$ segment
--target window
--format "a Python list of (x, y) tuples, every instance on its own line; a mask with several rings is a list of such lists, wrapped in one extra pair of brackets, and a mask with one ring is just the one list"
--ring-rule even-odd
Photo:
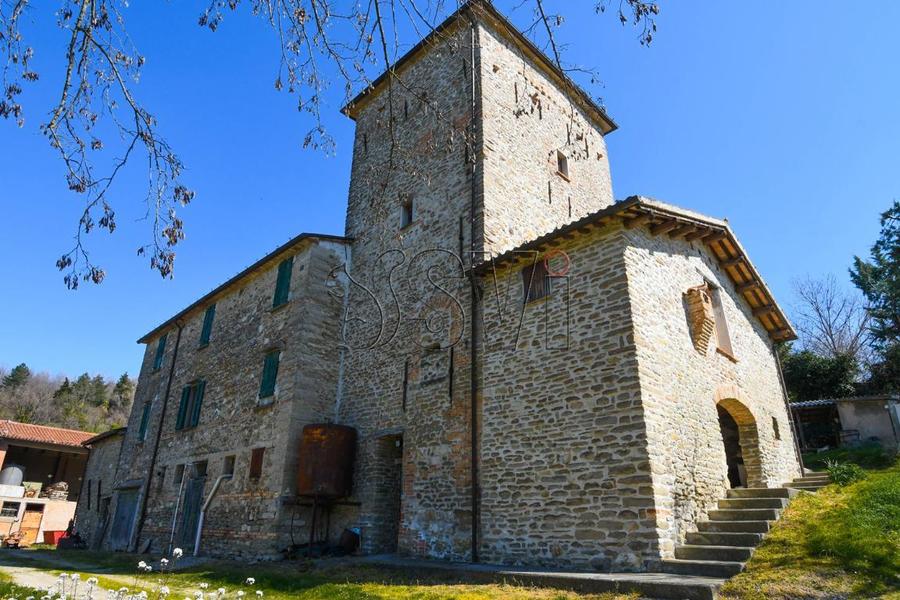
[(265, 355), (259, 395), (260, 400), (271, 398), (276, 393), (276, 384), (280, 358), (280, 350), (274, 350), (269, 352)]
[(776, 418), (773, 415), (772, 420), (772, 425), (775, 439), (780, 440), (781, 438), (779, 424)]
[(251, 451), (249, 474), (250, 479), (255, 480), (260, 479), (262, 473), (264, 454), (265, 456), (265, 447), (256, 448)]
[(178, 486), (182, 483), (184, 476), (185, 464), (180, 464), (175, 467), (173, 482), (173, 486)]
[(4, 501), (0, 510), (0, 517), (7, 518), (17, 518), (20, 509), (21, 503), (15, 502), (10, 502)]
[(145, 402), (143, 406), (140, 424), (138, 434), (138, 441), (145, 441), (146, 437), (151, 410), (152, 404), (151, 402)]
[(167, 472), (167, 466), (162, 466), (158, 473), (157, 486), (157, 492), (161, 492), (164, 486)]
[(158, 370), (161, 368), (163, 361), (167, 337), (167, 334), (165, 334), (159, 338), (157, 345), (153, 366), (153, 370)]
[(92, 502), (92, 498), (91, 494), (92, 490), (92, 480), (88, 480), (87, 485), (87, 510), (91, 509)]
[(290, 286), (293, 264), (293, 257), (290, 257), (280, 262), (278, 267), (277, 274), (276, 287), (273, 299), (273, 309), (288, 303), (290, 295)]
[(711, 297), (715, 319), (717, 344), (717, 350), (731, 358), (734, 356), (724, 310), (721, 298), (721, 289), (709, 284)]
[(102, 492), (102, 480), (98, 480), (97, 485), (97, 495), (96, 510), (99, 514), (101, 507), (101, 501), (100, 503)]
[(209, 344), (213, 323), (215, 315), (216, 305), (214, 304), (206, 308), (199, 343), (200, 347), (203, 347)]
[(203, 398), (205, 390), (205, 381), (199, 380), (184, 387), (183, 389), (176, 422), (175, 429), (179, 430), (196, 427), (198, 425)]
[(235, 455), (231, 455), (224, 458), (223, 471), (223, 475), (233, 475), (235, 466)]
[(544, 261), (539, 261), (531, 265), (526, 266), (522, 271), (522, 276), (524, 295), (524, 302), (526, 303), (546, 297), (551, 294), (551, 279), (547, 273), (546, 266)]
[(207, 473), (208, 465), (208, 461), (204, 460), (202, 461), (198, 461), (192, 464), (192, 469), (191, 478), (201, 478), (206, 477)]
[(401, 198), (401, 229), (407, 227), (412, 224), (414, 216), (414, 208), (412, 196), (405, 196)]
[(568, 181), (569, 177), (568, 160), (566, 155), (562, 151), (557, 151), (557, 173)]

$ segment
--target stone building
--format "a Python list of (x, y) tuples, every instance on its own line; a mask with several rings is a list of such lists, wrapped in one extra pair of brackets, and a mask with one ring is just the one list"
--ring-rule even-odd
[(116, 515), (106, 543), (112, 547), (183, 547), (218, 556), (272, 557), (313, 537), (313, 512), (296, 491), (302, 426), (335, 422), (357, 431), (352, 495), (328, 512), (332, 542), (345, 527), (358, 530), (363, 553), (393, 552), (430, 558), (617, 570), (654, 570), (733, 486), (774, 487), (799, 475), (800, 467), (774, 345), (794, 337), (792, 328), (726, 222), (639, 196), (615, 203), (604, 136), (617, 129), (612, 119), (485, 0), (472, 0), (450, 17), (343, 110), (357, 124), (344, 237), (303, 234), (141, 338), (147, 348), (118, 467)]
[(124, 427), (107, 431), (91, 437), (81, 443), (90, 452), (83, 478), (84, 493), (78, 498), (76, 531), (92, 549), (99, 549), (115, 509), (113, 503), (114, 491), (122, 442), (126, 431)]

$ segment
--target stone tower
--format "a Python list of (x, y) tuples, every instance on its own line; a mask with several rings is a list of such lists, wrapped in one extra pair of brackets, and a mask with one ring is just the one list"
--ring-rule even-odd
[(613, 121), (486, 1), (472, 0), (456, 12), (344, 109), (357, 122), (345, 236), (353, 240), (341, 383), (337, 400), (336, 419), (360, 430), (356, 491), (362, 509), (347, 519), (362, 524), (364, 552), (398, 551), (429, 557), (471, 559), (478, 542), (478, 419), (481, 393), (478, 349), (477, 302), (473, 302), (469, 267), (613, 203), (604, 135), (615, 129)]

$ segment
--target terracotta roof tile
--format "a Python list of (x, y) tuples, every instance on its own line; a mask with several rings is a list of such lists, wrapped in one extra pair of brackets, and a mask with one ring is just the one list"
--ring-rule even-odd
[(95, 435), (89, 432), (23, 423), (7, 420), (0, 420), (0, 438), (66, 446), (82, 447), (82, 443)]

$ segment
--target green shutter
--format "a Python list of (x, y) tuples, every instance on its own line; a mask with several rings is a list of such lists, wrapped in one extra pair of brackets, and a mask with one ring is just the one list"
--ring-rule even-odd
[(140, 424), (139, 433), (139, 440), (145, 440), (150, 414), (150, 410), (152, 405), (150, 402), (146, 402), (143, 407), (143, 410)]
[(259, 396), (261, 398), (267, 398), (274, 395), (279, 363), (280, 351), (269, 352), (265, 357)]
[(293, 256), (284, 260), (279, 264), (275, 292), (273, 300), (273, 307), (277, 307), (286, 303), (289, 299), (290, 285), (293, 263)]
[(201, 380), (195, 384), (194, 399), (192, 407), (192, 412), (189, 425), (190, 427), (194, 427), (198, 425), (205, 388), (206, 381)]
[(165, 334), (159, 339), (156, 351), (153, 368), (156, 370), (160, 369), (162, 365), (165, 349), (167, 337), (167, 334)]
[(207, 308), (204, 318), (200, 339), (200, 346), (204, 346), (208, 344), (210, 339), (215, 313), (216, 305), (214, 304)]
[(184, 427), (186, 415), (190, 398), (191, 386), (189, 385), (183, 388), (182, 394), (175, 427), (176, 430), (180, 430)]

